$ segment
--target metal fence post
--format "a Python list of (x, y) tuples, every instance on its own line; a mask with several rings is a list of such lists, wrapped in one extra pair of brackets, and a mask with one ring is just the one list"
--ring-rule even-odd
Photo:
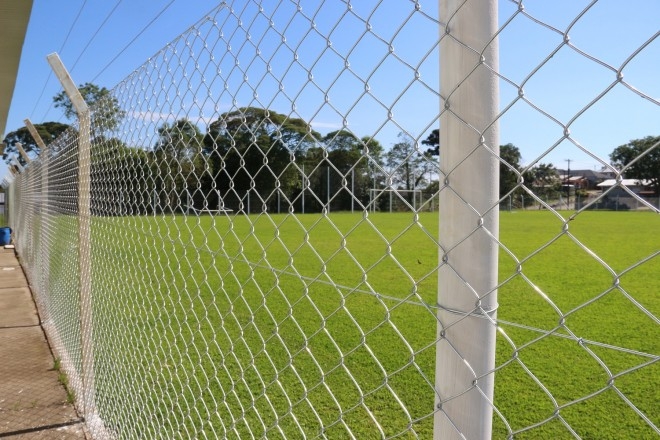
[(90, 174), (91, 162), (90, 157), (91, 141), (90, 137), (91, 125), (91, 115), (88, 107), (83, 98), (57, 54), (53, 53), (47, 56), (48, 61), (63, 87), (77, 113), (79, 121), (78, 170), (78, 209), (79, 263), (80, 309), (81, 346), (83, 395), (82, 399), (84, 416), (88, 422), (96, 418), (95, 397), (94, 355), (93, 346), (93, 326), (91, 280), (91, 221), (90, 198)]
[[(14, 208), (15, 202), (14, 202), (16, 187), (16, 185), (12, 184), (5, 190), (6, 195), (5, 204), (6, 215), (5, 213), (6, 220), (6, 224), (15, 230), (16, 225), (14, 215)], [(13, 177), (15, 180), (16, 176), (14, 170), (10, 168)]]
[(490, 439), (492, 426), (494, 374), (497, 296), (496, 298), (499, 215), (498, 203), (499, 161), (499, 135), (496, 120), (498, 109), (498, 48), (496, 36), (497, 24), (497, 1), (444, 0), (439, 2), (440, 18), (443, 28), (440, 42), (441, 94), (440, 147), (441, 189), (439, 199), (441, 261), (438, 292), (438, 342), (436, 358), (436, 410), (434, 424), (435, 439)]
[[(25, 119), (24, 122), (26, 127), (37, 145), (41, 151), (39, 156), (41, 164), (40, 211), (40, 237), (43, 237), (43, 232), (45, 224), (48, 207), (48, 190), (49, 186), (48, 167), (49, 166), (47, 148), (36, 128), (29, 119)], [(50, 275), (50, 252), (49, 244), (43, 241), (39, 244), (40, 252), (38, 256), (42, 262), (40, 265), (42, 289), (48, 292)], [(42, 307), (41, 313), (46, 320), (50, 320), (50, 307)], [(40, 294), (41, 302), (50, 296)]]

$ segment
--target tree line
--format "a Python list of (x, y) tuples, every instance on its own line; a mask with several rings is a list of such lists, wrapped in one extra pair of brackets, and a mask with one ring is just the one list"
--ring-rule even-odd
[[(395, 189), (403, 204), (414, 204), (415, 191), (423, 192), (427, 199), (438, 191), (439, 130), (435, 129), (419, 144), (404, 133), (399, 134), (398, 141), (387, 150), (373, 137), (359, 137), (350, 131), (342, 129), (322, 135), (302, 119), (289, 117), (269, 109), (245, 107), (221, 114), (203, 133), (191, 120), (184, 118), (164, 123), (157, 128), (155, 143), (147, 148), (137, 148), (109, 135), (119, 127), (125, 113), (107, 89), (88, 83), (80, 86), (80, 92), (94, 111), (92, 117), (92, 189), (94, 193), (93, 209), (98, 213), (115, 214), (137, 214), (163, 210), (171, 212), (224, 209), (247, 212), (306, 212), (381, 209), (391, 200), (383, 189)], [(520, 150), (512, 144), (500, 146), (500, 197), (525, 197), (527, 186), (541, 197), (543, 192), (556, 190), (557, 172), (553, 165), (541, 163), (530, 169), (522, 168)], [(660, 186), (660, 136), (635, 140), (616, 148), (609, 157), (616, 169), (624, 169), (627, 177), (650, 180), (657, 193)], [(16, 143), (20, 142), (25, 150), (35, 156), (40, 150), (25, 126), (6, 135), (3, 158), (10, 166), (14, 160), (24, 161), (16, 152)], [(74, 127), (57, 122), (45, 122), (34, 126), (47, 145)], [(75, 109), (62, 91), (53, 98), (56, 107), (62, 108), (66, 117), (75, 118)]]
[[(377, 189), (426, 190), (437, 173), (437, 161), (432, 152), (422, 150), (411, 137), (401, 133), (396, 143), (387, 150), (373, 137), (359, 137), (344, 128), (322, 135), (302, 119), (289, 117), (269, 109), (246, 107), (223, 113), (202, 132), (196, 124), (185, 118), (161, 124), (157, 129), (155, 142), (146, 148), (132, 146), (113, 136), (125, 115), (107, 89), (84, 83), (80, 89), (88, 104), (95, 110), (92, 114), (92, 172), (93, 210), (98, 213), (115, 211), (136, 214), (163, 210), (173, 212), (226, 209), (248, 212), (273, 211), (317, 212), (324, 210), (363, 210), (373, 203), (378, 210), (388, 201)], [(24, 149), (34, 155), (40, 153), (27, 128), (23, 127), (5, 136), (4, 161), (23, 160), (16, 153), (16, 143), (21, 141)], [(34, 125), (46, 144), (75, 129), (67, 124), (49, 122)], [(76, 114), (66, 95), (60, 93), (54, 99), (55, 107), (62, 107), (66, 116), (72, 118)], [(409, 200), (412, 194), (406, 193), (399, 197)]]

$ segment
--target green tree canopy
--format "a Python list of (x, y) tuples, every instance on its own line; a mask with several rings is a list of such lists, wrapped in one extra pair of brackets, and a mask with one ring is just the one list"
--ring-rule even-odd
[(649, 180), (654, 189), (656, 194), (660, 194), (660, 136), (648, 136), (641, 139), (632, 140), (628, 143), (618, 147), (610, 154), (611, 164), (620, 171), (628, 178), (644, 180)]
[(203, 135), (198, 127), (188, 119), (182, 118), (171, 124), (165, 123), (158, 129), (158, 139), (154, 149), (155, 152), (161, 152), (171, 156), (181, 161), (191, 160), (200, 153), (202, 149)]
[(515, 191), (519, 181), (521, 167), (520, 163), (522, 159), (520, 151), (515, 145), (509, 143), (500, 146), (500, 157), (502, 160), (500, 164), (500, 196), (501, 198)]
[[(3, 153), (3, 160), (9, 164), (15, 156), (23, 166), (26, 162), (20, 155), (15, 143), (21, 143), (24, 150), (28, 153), (40, 154), (40, 150), (28, 129), (24, 126), (7, 134), (4, 140), (6, 146)], [(33, 125), (46, 145), (50, 144), (56, 138), (70, 127), (69, 125), (57, 122), (47, 122), (40, 124)]]
[(379, 142), (372, 138), (365, 137), (359, 138), (349, 130), (343, 129), (327, 133), (321, 140), (321, 146), (308, 150), (305, 162), (313, 172), (309, 176), (311, 190), (323, 201), (327, 200), (328, 192), (332, 199), (331, 210), (348, 210), (354, 208), (356, 200), (365, 207), (369, 200), (369, 192), (377, 170), (376, 164), (381, 164), (381, 157), (383, 149)]
[(432, 161), (430, 154), (426, 154), (419, 151), (413, 139), (405, 133), (399, 133), (398, 137), (399, 141), (385, 154), (385, 163), (392, 178), (393, 185), (399, 189), (410, 190), (418, 189), (421, 185), (428, 184), (426, 178), (429, 172), (437, 168)]
[(222, 194), (224, 204), (236, 206), (247, 203), (248, 196), (252, 196), (250, 202), (257, 210), (267, 207), (273, 208), (277, 202), (277, 189), (286, 196), (292, 194), (295, 187), (300, 185), (301, 177), (294, 164), (302, 159), (307, 151), (320, 142), (321, 135), (312, 130), (311, 126), (302, 119), (289, 117), (271, 110), (253, 107), (244, 107), (221, 115), (217, 120), (211, 123), (204, 139), (204, 153), (208, 156), (210, 165), (214, 173), (213, 188)]
[[(78, 88), (84, 100), (90, 108), (92, 115), (92, 130), (94, 137), (98, 137), (106, 131), (110, 131), (114, 130), (118, 127), (125, 115), (125, 111), (120, 106), (118, 101), (107, 88), (90, 83), (86, 83), (79, 86)], [(54, 96), (53, 101), (56, 108), (62, 108), (66, 117), (71, 120), (76, 118), (76, 111), (67, 94), (63, 91)]]
[(439, 156), (439, 129), (434, 129), (425, 140), (422, 140), (422, 144), (430, 147), (425, 151), (429, 155), (435, 156)]
[(172, 210), (177, 210), (184, 207), (189, 201), (181, 198), (186, 189), (190, 195), (196, 193), (201, 181), (204, 165), (204, 160), (201, 153), (203, 141), (203, 135), (198, 127), (188, 119), (182, 118), (171, 124), (165, 123), (158, 128), (158, 138), (154, 148), (154, 153), (158, 168), (159, 182), (161, 193), (160, 197), (163, 203)]
[(535, 195), (542, 197), (549, 197), (558, 195), (558, 194), (561, 189), (561, 182), (558, 170), (556, 168), (552, 163), (539, 163), (539, 164), (530, 169), (525, 173), (523, 175), (525, 185), (529, 188), (533, 188)]
[(240, 151), (256, 144), (266, 151), (272, 148), (284, 148), (294, 154), (304, 151), (315, 144), (321, 138), (320, 134), (312, 130), (310, 125), (300, 118), (291, 118), (271, 110), (253, 107), (244, 107), (231, 112), (224, 113), (215, 121), (210, 124), (207, 135), (204, 139), (205, 150), (209, 153), (213, 151), (226, 152), (233, 148)]
[(94, 143), (91, 153), (91, 189), (92, 193), (91, 204), (92, 213), (99, 216), (134, 215), (151, 212), (153, 205), (152, 197), (156, 183), (154, 176), (156, 176), (153, 157), (153, 152), (128, 146), (118, 138), (107, 138)]

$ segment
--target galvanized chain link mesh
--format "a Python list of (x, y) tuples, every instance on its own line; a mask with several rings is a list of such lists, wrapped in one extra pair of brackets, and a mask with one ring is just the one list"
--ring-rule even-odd
[[(452, 66), (438, 66), (440, 38), (453, 38), (451, 23), (440, 23), (436, 2), (243, 2), (223, 4), (139, 67), (92, 109), (91, 148), (91, 281), (92, 309), (84, 310), (93, 328), (80, 327), (78, 212), (78, 125), (59, 138), (10, 186), (10, 218), (17, 235), (18, 251), (34, 290), (48, 332), (67, 369), (79, 406), (87, 392), (92, 394), (94, 418), (86, 421), (98, 438), (357, 438), (432, 437), (435, 417), (454, 396), (436, 395), (436, 348), (445, 334), (438, 331), (438, 271), (443, 263), (438, 240), (438, 193), (447, 190), (461, 198), (473, 188), (453, 187), (427, 139), (440, 121), (439, 74)], [(564, 27), (545, 22), (516, 1), (500, 4), (500, 113), (492, 123), (526, 113), (558, 134), (543, 139), (539, 154), (524, 167), (502, 161), (501, 174), (514, 176), (514, 183), (489, 210), (518, 209), (517, 213), (502, 212), (500, 234), (476, 226), (472, 234), (489, 233), (500, 249), (496, 368), (486, 374), (495, 378), (493, 438), (650, 438), (660, 434), (658, 412), (658, 202), (624, 184), (634, 162), (618, 170), (571, 131), (618, 93), (630, 93), (648, 112), (660, 113), (657, 91), (625, 78), (625, 69), (659, 43), (658, 34), (648, 35), (625, 59), (614, 62), (573, 44), (570, 32), (602, 2), (593, 1), (577, 11)], [(612, 74), (585, 102), (567, 102), (560, 116), (526, 91), (564, 53)], [(555, 150), (588, 157), (610, 171), (613, 184), (609, 190), (576, 193), (545, 190), (552, 176), (528, 177)], [(526, 71), (508, 72), (506, 38), (517, 26), (536, 30), (553, 43), (549, 50), (530, 50)], [(94, 388), (85, 390), (81, 339), (92, 341)], [(613, 222), (611, 214), (594, 209), (629, 209)], [(656, 141), (636, 162), (660, 153)], [(475, 225), (489, 212), (473, 212)], [(560, 75), (551, 86), (567, 86)], [(459, 245), (470, 237), (453, 237)], [(474, 292), (476, 300), (491, 292)]]

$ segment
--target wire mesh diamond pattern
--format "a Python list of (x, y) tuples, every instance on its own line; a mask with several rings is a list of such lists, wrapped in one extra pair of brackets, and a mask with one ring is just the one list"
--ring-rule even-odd
[[(458, 40), (452, 16), (439, 19), (438, 2), (225, 2), (139, 67), (92, 108), (90, 223), (92, 280), (79, 280), (78, 126), (74, 125), (11, 183), (9, 220), (18, 228), (18, 247), (50, 335), (68, 366), (77, 399), (87, 395), (81, 337), (92, 341), (94, 418), (89, 429), (100, 438), (355, 438), (432, 437), (438, 417), (452, 417), (445, 407), (462, 395), (444, 396), (436, 387), (437, 348), (447, 343), (460, 359), (464, 354), (444, 332), (478, 316), (498, 330), (494, 369), (481, 374), (465, 363), (475, 382), (460, 394), (480, 390), (481, 381), (495, 378), (494, 397), (482, 395), (493, 414), (493, 438), (650, 438), (660, 433), (655, 390), (658, 384), (658, 308), (654, 293), (658, 269), (658, 176), (635, 177), (643, 191), (628, 182), (660, 151), (660, 139), (648, 137), (641, 155), (609, 159), (585, 140), (589, 118), (597, 118), (621, 96), (653, 114), (660, 113), (657, 86), (635, 81), (660, 42), (657, 32), (643, 35), (634, 46), (610, 53), (584, 37), (586, 21), (594, 20), (605, 1), (581, 2), (561, 17), (521, 1), (499, 2), (500, 65), (478, 56), (473, 71), (489, 70), (497, 76), (500, 89), (499, 113), (484, 127), (473, 126), (450, 106), (455, 91), (469, 81), (469, 74), (447, 97), (438, 91), (440, 76), (452, 68), (438, 63), (442, 39), (455, 41), (478, 55), (486, 50)], [(465, 161), (442, 173), (441, 119), (452, 116), (479, 135), (500, 123), (502, 140), (518, 137), (510, 122), (523, 115), (538, 130), (540, 146), (522, 152), (513, 145), (465, 145)], [(467, 274), (453, 266), (452, 254), (479, 235), (499, 249), (498, 286), (479, 292)], [(484, 210), (468, 202), (475, 188), (452, 186), (472, 154), (498, 161), (500, 198)], [(438, 215), (443, 197), (461, 201), (469, 234), (451, 238), (456, 247), (443, 249), (438, 238)], [(472, 290), (474, 309), (463, 315), (438, 304), (438, 277), (450, 273)], [(559, 171), (548, 161), (558, 153), (595, 161), (612, 186), (591, 187), (586, 177)], [(80, 284), (90, 282), (92, 329), (80, 328)], [(512, 67), (512, 39), (528, 35), (525, 56)], [(497, 290), (497, 317), (482, 304)], [(489, 230), (483, 220), (499, 214), (499, 231)], [(553, 99), (541, 90), (555, 87), (557, 97), (574, 94), (574, 100)], [(443, 312), (459, 314), (451, 325), (441, 319)], [(480, 254), (475, 250), (474, 271), (479, 271)]]

